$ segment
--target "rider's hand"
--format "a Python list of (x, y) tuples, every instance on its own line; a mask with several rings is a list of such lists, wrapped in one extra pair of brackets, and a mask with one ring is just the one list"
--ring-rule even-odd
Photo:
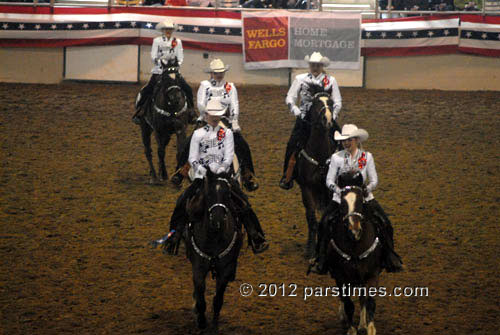
[(291, 110), (292, 113), (297, 117), (299, 117), (301, 114), (301, 109), (300, 111), (299, 107), (295, 106), (293, 106)]
[(218, 164), (214, 162), (210, 163), (208, 167), (209, 167), (209, 168), (213, 173), (217, 173), (218, 167), (219, 169), (219, 164)]
[(234, 119), (232, 122), (232, 130), (235, 132), (240, 132), (241, 130), (241, 128), (240, 127), (237, 119)]
[(226, 173), (224, 172), (226, 172), (226, 168), (222, 166), (218, 168), (216, 174)]
[(195, 176), (195, 180), (197, 178), (203, 179), (205, 177), (207, 170), (205, 167), (200, 165), (196, 170)]

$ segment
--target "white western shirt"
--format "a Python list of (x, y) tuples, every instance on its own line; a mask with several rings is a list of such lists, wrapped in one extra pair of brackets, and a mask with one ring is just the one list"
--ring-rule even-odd
[(238, 122), (239, 112), (239, 105), (237, 89), (234, 84), (223, 80), (219, 82), (212, 79), (210, 80), (205, 80), (201, 82), (197, 94), (197, 105), (200, 115), (199, 120), (204, 120), (206, 111), (206, 106), (209, 100), (213, 98), (220, 98), (223, 105), (227, 106), (229, 113), (228, 117), (231, 122), (235, 121)]
[(161, 59), (171, 60), (176, 58), (180, 67), (183, 62), (184, 57), (183, 53), (183, 49), (181, 40), (172, 36), (169, 40), (166, 36), (161, 36), (154, 38), (151, 51), (151, 56), (154, 66), (151, 72), (154, 74), (162, 74)]
[(358, 149), (353, 158), (349, 152), (350, 151), (344, 150), (340, 151), (332, 155), (326, 180), (326, 186), (333, 190), (333, 200), (340, 204), (341, 199), (340, 196), (340, 189), (337, 184), (338, 176), (346, 172), (354, 170), (355, 171), (360, 171), (363, 177), (364, 184), (369, 195), (364, 199), (367, 201), (374, 199), (372, 191), (375, 189), (378, 183), (378, 177), (375, 166), (373, 155), (369, 152)]
[(195, 178), (203, 178), (207, 170), (199, 167), (209, 167), (213, 173), (217, 173), (228, 172), (233, 161), (234, 151), (234, 144), (233, 133), (231, 129), (226, 129), (219, 126), (213, 127), (208, 124), (203, 127), (198, 129), (194, 132), (190, 143), (189, 158), (188, 160), (195, 172)]
[(292, 106), (297, 106), (298, 99), (300, 96), (300, 107), (301, 113), (300, 117), (304, 118), (307, 112), (310, 108), (312, 104), (312, 97), (308, 91), (308, 85), (313, 84), (321, 86), (327, 91), (331, 90), (331, 95), (334, 105), (334, 110), (332, 111), (334, 119), (336, 119), (342, 107), (342, 100), (337, 82), (333, 76), (323, 73), (315, 77), (310, 73), (306, 73), (297, 75), (290, 88), (286, 97), (286, 104)]

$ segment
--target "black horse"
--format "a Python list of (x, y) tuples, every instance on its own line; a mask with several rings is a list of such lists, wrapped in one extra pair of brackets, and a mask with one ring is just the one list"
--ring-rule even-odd
[(326, 186), (326, 176), (328, 169), (327, 161), (336, 150), (338, 144), (333, 140), (332, 135), (333, 131), (341, 129), (333, 118), (333, 102), (330, 97), (329, 93), (324, 91), (322, 86), (313, 85), (309, 87), (309, 92), (313, 98), (311, 106), (306, 117), (306, 121), (310, 123), (310, 135), (303, 149), (297, 154), (296, 171), (296, 179), (301, 189), (302, 199), (306, 212), (306, 218), (308, 225), (308, 237), (306, 251), (306, 258), (312, 258), (316, 249), (316, 240), (318, 225), (316, 214), (318, 212), (322, 215), (328, 204), (331, 198), (330, 192)]
[[(326, 266), (331, 276), (335, 279), (341, 294), (341, 303), (339, 309), (340, 317), (347, 329), (347, 334), (352, 335), (358, 332), (370, 335), (374, 335), (376, 331), (374, 323), (375, 299), (369, 294), (370, 288), (378, 290), (378, 280), (382, 269), (382, 250), (374, 220), (364, 203), (363, 186), (363, 178), (359, 172), (349, 172), (338, 176), (338, 184), (341, 189), (341, 203), (339, 209), (332, 219), (330, 238), (328, 245)], [(359, 296), (361, 309), (358, 330), (353, 325), (354, 304), (349, 296)]]
[(174, 133), (177, 135), (177, 160), (179, 159), (180, 153), (186, 142), (186, 130), (189, 119), (189, 114), (187, 111), (187, 100), (185, 94), (179, 85), (176, 78), (177, 72), (177, 68), (173, 67), (164, 70), (158, 82), (155, 87), (151, 98), (143, 105), (144, 113), (140, 120), (142, 139), (145, 149), (145, 154), (149, 164), (150, 172), (150, 183), (158, 183), (158, 178), (152, 161), (151, 138), (151, 134), (154, 132), (158, 148), (158, 165), (160, 180), (168, 180), (168, 175), (165, 165), (165, 149)]
[[(231, 200), (231, 183), (227, 174), (215, 175), (208, 169), (204, 182), (203, 191), (193, 198), (188, 207), (188, 211), (193, 217), (187, 230), (186, 243), (188, 257), (192, 265), (194, 289), (193, 297), (195, 301), (194, 310), (197, 320), (197, 326), (201, 329), (205, 328), (207, 324), (205, 313), (206, 307), (205, 296), (205, 282), (207, 274), (211, 272), (216, 281), (216, 293), (213, 300), (213, 325), (217, 326), (219, 316), (223, 303), (225, 289), (230, 281), (235, 279), (238, 258), (243, 239), (241, 226), (238, 222), (236, 213)], [(195, 209), (203, 208), (202, 214)]]

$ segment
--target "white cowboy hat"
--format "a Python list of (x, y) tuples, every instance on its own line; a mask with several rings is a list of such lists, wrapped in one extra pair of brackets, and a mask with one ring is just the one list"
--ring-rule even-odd
[(174, 30), (176, 29), (176, 26), (173, 21), (172, 21), (168, 19), (162, 22), (157, 24), (155, 28), (157, 30), (169, 29)]
[(358, 128), (356, 125), (352, 124), (345, 124), (342, 128), (342, 132), (335, 131), (334, 135), (334, 139), (337, 141), (345, 140), (350, 138), (357, 137), (359, 138), (361, 142), (365, 141), (367, 140), (369, 136), (367, 131), (363, 129)]
[(217, 116), (221, 116), (225, 114), (227, 108), (228, 107), (223, 104), (222, 105), (221, 99), (212, 99), (208, 101), (206, 108), (206, 111), (208, 115)]
[(310, 55), (306, 55), (304, 59), (306, 62), (313, 63), (320, 63), (324, 65), (324, 66), (328, 66), (330, 62), (330, 61), (327, 57), (323, 56), (322, 56), (320, 52), (314, 52), (309, 56)]
[(225, 65), (221, 59), (215, 59), (210, 62), (209, 68), (205, 70), (205, 72), (212, 73), (219, 73), (228, 71), (230, 67)]

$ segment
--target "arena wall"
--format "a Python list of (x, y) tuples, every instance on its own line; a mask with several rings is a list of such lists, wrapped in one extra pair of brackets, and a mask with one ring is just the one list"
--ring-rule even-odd
[[(450, 55), (419, 56), (407, 57), (369, 57), (364, 60), (364, 71), (334, 71), (340, 86), (363, 87), (374, 89), (431, 89), (454, 90), (500, 90), (500, 59), (462, 54)], [(138, 69), (136, 61), (131, 56), (135, 47), (117, 46), (104, 47), (80, 47), (68, 48), (66, 55), (66, 74), (64, 78), (64, 48), (0, 48), (0, 82), (45, 83), (50, 84), (57, 83), (65, 79), (104, 80), (133, 81), (139, 71), (139, 80), (144, 81), (149, 78), (151, 65), (150, 54), (150, 46), (141, 46), (138, 53), (140, 59)], [(243, 67), (241, 54), (209, 52), (207, 59), (202, 51), (185, 50), (185, 61), (182, 71), (187, 80), (191, 82), (199, 82), (208, 76), (201, 70), (206, 68), (211, 58), (222, 57), (232, 68), (229, 79), (237, 83), (276, 85), (288, 85), (289, 69), (261, 70), (246, 71)], [(118, 76), (111, 76), (110, 73), (116, 73), (117, 65), (127, 61), (128, 67)], [(293, 76), (305, 70), (297, 69), (292, 72)], [(103, 52), (97, 58), (97, 48)]]

